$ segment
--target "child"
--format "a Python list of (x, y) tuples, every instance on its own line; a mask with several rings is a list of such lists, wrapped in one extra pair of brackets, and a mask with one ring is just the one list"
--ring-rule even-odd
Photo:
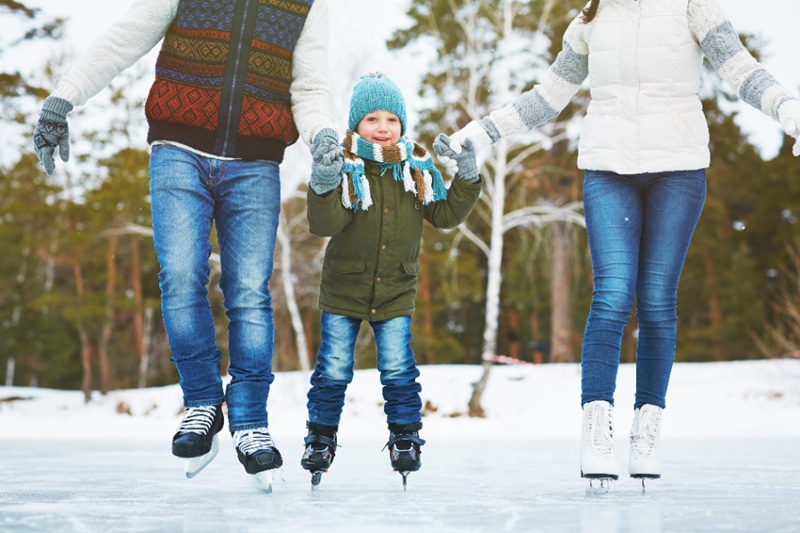
[[(312, 234), (331, 237), (324, 258), (319, 300), (321, 311), (321, 342), (308, 396), (308, 434), (301, 465), (311, 472), (314, 486), (333, 461), (336, 450), (336, 435), (348, 384), (353, 379), (354, 349), (362, 320), (368, 320), (373, 330), (390, 438), (388, 444), (392, 467), (404, 476), (420, 468), (420, 446), (425, 442), (417, 435), (422, 426), (419, 374), (411, 347), (410, 319), (414, 305), (423, 217), (437, 228), (453, 228), (465, 220), (478, 198), (482, 186), (471, 145), (464, 146), (462, 166), (448, 192), (427, 151), (406, 137), (406, 115), (404, 99), (397, 86), (379, 72), (363, 76), (354, 88), (350, 104), (349, 127), (343, 145), (345, 164), (343, 174), (324, 173), (326, 166), (314, 163), (308, 194), (308, 218)], [(325, 154), (314, 153), (315, 161), (324, 161), (337, 155), (332, 151)]]

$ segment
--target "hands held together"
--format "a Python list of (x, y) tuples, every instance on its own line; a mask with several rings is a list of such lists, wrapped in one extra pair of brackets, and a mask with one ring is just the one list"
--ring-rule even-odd
[(439, 134), (434, 141), (433, 148), (439, 157), (439, 160), (444, 164), (459, 178), (470, 183), (477, 183), (480, 178), (476, 158), (476, 151), (472, 140), (461, 135), (458, 135), (462, 132), (456, 132), (451, 138), (444, 134)]
[(323, 195), (338, 187), (342, 178), (341, 174), (344, 164), (344, 160), (336, 132), (332, 129), (327, 128), (320, 131), (314, 138), (311, 149), (312, 157), (312, 171), (309, 185), (316, 194)]

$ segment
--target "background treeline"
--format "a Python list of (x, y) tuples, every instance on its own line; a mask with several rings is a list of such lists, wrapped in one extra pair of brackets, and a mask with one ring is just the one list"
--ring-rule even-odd
[[(157, 262), (152, 247), (147, 171), (148, 155), (143, 143), (140, 94), (130, 94), (130, 77), (115, 83), (104, 105), (113, 119), (73, 139), (75, 165), (58, 165), (57, 176), (47, 177), (32, 152), (30, 140), (40, 103), (54, 85), (52, 62), (33, 80), (14, 72), (0, 72), (3, 142), (19, 155), (0, 167), (0, 367), (5, 384), (90, 390), (162, 385), (177, 382), (160, 313)], [(488, 153), (482, 172), (488, 183), (482, 202), (462, 229), (443, 233), (426, 226), (414, 332), (414, 347), (421, 364), (479, 364), (493, 353), (540, 363), (579, 361), (582, 331), (591, 298), (592, 276), (580, 205), (582, 181), (570, 130), (589, 98), (583, 91), (553, 125)], [(791, 138), (774, 160), (764, 161), (725, 110), (726, 90), (712, 73), (707, 74), (704, 105), (711, 129), (713, 164), (708, 173), (708, 200), (686, 262), (679, 295), (678, 361), (716, 361), (797, 355), (800, 339), (800, 159), (791, 157)], [(408, 12), (416, 25), (393, 35), (388, 45), (399, 54), (416, 46), (435, 46), (438, 55), (420, 84), (425, 106), (415, 135), (429, 146), (438, 130), (450, 131), (502, 104), (537, 81), (560, 48), (560, 37), (580, 2), (483, 0), (456, 5), (446, 0), (412, 4)], [(273, 286), (276, 327), (275, 370), (307, 369), (318, 344), (317, 285), (325, 241), (309, 235), (305, 219), (306, 165), (285, 164), (282, 173), (301, 185), (285, 196)], [(0, 0), (0, 11), (17, 19), (23, 32), (15, 37), (0, 37), (0, 52), (10, 54), (26, 40), (59, 40), (62, 22), (12, 0)], [(217, 318), (219, 346), (226, 351), (226, 319), (218, 282), (219, 266), (212, 254), (211, 306)], [(374, 366), (373, 346), (366, 327), (357, 354), (358, 367)], [(623, 361), (635, 359), (635, 318), (623, 346)], [(70, 115), (71, 123), (81, 118), (79, 110)]]

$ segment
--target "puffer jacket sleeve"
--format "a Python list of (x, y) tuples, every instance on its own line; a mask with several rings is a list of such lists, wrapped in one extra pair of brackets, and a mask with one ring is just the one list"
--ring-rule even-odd
[(324, 195), (319, 195), (309, 188), (307, 195), (307, 217), (311, 233), (318, 236), (325, 237), (330, 237), (341, 233), (344, 229), (352, 220), (353, 213), (342, 205), (340, 188)]
[(446, 199), (425, 206), (423, 216), (435, 227), (443, 229), (451, 229), (464, 222), (476, 204), (480, 194), (483, 183), (482, 177), (477, 183), (470, 183), (456, 177), (451, 184)]

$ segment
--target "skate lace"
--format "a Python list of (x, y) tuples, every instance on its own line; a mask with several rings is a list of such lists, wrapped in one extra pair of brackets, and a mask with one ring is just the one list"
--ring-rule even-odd
[(640, 455), (648, 455), (652, 453), (655, 447), (659, 431), (661, 414), (661, 410), (640, 409), (638, 423), (633, 429), (631, 435), (631, 445), (636, 453)]
[(613, 412), (609, 409), (604, 409), (599, 405), (592, 407), (589, 422), (589, 429), (591, 437), (592, 447), (597, 453), (606, 454), (613, 453)]
[(275, 447), (274, 442), (267, 428), (256, 428), (258, 429), (235, 431), (233, 438), (233, 445), (243, 453), (247, 455), (251, 455), (258, 451), (269, 451)]
[(184, 417), (178, 429), (178, 433), (195, 433), (203, 435), (208, 433), (214, 421), (216, 414), (216, 406), (202, 406), (200, 407), (191, 407), (186, 410)]

